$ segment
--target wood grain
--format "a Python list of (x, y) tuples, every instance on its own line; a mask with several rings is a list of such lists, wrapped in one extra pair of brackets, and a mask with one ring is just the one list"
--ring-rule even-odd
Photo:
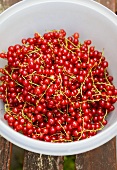
[(10, 166), (11, 152), (12, 148), (12, 144), (2, 137), (0, 135), (0, 170), (9, 170)]
[(34, 153), (27, 151), (25, 151), (24, 163), (23, 170), (63, 170), (63, 165), (64, 157), (59, 156), (59, 157), (52, 156), (48, 156)]
[(9, 7), (14, 4), (20, 1), (21, 0), (0, 0), (0, 14), (2, 12)]
[(116, 140), (115, 138), (111, 140), (107, 143), (91, 151), (77, 155), (76, 154), (76, 159), (75, 163), (76, 165), (76, 170), (117, 170), (116, 159)]
[(116, 4), (116, 0), (95, 0), (98, 2), (110, 9), (115, 12)]

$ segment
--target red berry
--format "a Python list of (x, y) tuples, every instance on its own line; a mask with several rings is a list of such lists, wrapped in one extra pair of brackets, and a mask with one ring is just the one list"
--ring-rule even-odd
[(7, 111), (4, 115), (4, 119), (7, 121), (9, 126), (13, 127), (14, 130), (22, 133), (31, 138), (48, 142), (60, 142), (81, 140), (93, 136), (107, 124), (106, 115), (110, 114), (115, 108), (113, 104), (117, 101), (117, 90), (113, 84), (113, 78), (107, 70), (108, 66), (108, 62), (101, 52), (97, 50), (95, 46), (90, 46), (92, 42), (90, 39), (84, 41), (83, 43), (79, 42), (79, 33), (75, 32), (72, 36), (66, 37), (66, 32), (63, 28), (58, 31), (56, 30), (44, 33), (41, 37), (40, 33), (35, 33), (33, 37), (23, 38), (21, 45), (17, 44), (8, 47), (8, 51), (0, 54), (0, 58), (8, 60), (8, 64), (3, 68), (0, 69), (2, 75), (0, 78), (1, 83), (0, 90), (0, 99), (2, 99), (5, 104)]

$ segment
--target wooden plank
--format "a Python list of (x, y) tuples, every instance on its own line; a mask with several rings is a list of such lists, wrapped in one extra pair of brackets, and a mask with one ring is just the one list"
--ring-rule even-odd
[(25, 151), (24, 163), (23, 170), (63, 170), (63, 165), (64, 157), (60, 157), (48, 156), (34, 153), (27, 151)]
[(117, 0), (114, 1), (116, 1), (115, 6), (115, 11), (117, 15)]
[(21, 0), (0, 0), (0, 14), (2, 12), (9, 7), (14, 4), (20, 1)]
[(2, 137), (0, 135), (0, 170), (9, 170), (10, 168), (10, 164), (11, 152), (12, 148), (11, 150), (12, 147), (12, 144), (6, 140)]
[(76, 170), (117, 170), (116, 159), (116, 140), (115, 138), (113, 139), (107, 143), (91, 151), (77, 155), (76, 156), (76, 163), (75, 161), (76, 166)]
[(98, 2), (110, 9), (115, 12), (116, 4), (116, 0), (95, 0)]

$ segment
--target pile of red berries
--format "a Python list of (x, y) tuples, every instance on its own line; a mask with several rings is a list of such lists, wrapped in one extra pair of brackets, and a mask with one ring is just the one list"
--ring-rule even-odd
[(96, 135), (107, 123), (107, 115), (114, 110), (114, 104), (117, 100), (117, 90), (113, 84), (113, 77), (109, 75), (107, 70), (108, 66), (108, 63), (105, 59), (102, 52), (97, 51), (94, 46), (91, 46), (91, 40), (87, 40), (82, 43), (79, 42), (79, 35), (76, 31), (72, 36), (66, 37), (66, 32), (62, 29), (58, 31), (54, 30), (46, 33), (42, 36), (36, 32), (33, 38), (22, 39), (22, 43), (11, 46), (8, 47), (8, 52), (0, 54), (0, 58), (7, 59), (8, 63), (5, 67), (0, 69), (1, 75), (0, 79), (1, 83), (0, 88), (0, 97), (5, 104), (5, 111), (4, 118), (8, 121), (8, 125), (12, 127), (16, 131), (20, 132), (29, 137), (48, 142), (68, 142), (81, 140)]

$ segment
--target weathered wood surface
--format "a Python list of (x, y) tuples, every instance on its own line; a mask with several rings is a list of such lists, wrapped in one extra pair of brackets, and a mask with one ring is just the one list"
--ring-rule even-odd
[(76, 170), (117, 170), (116, 157), (116, 140), (115, 138), (111, 140), (107, 143), (102, 146), (99, 147), (93, 150), (82, 154), (76, 155), (76, 163), (75, 161), (76, 166)]
[(24, 161), (24, 165), (23, 170), (63, 170), (63, 161), (64, 161), (63, 159), (65, 158), (61, 157), (48, 156), (40, 154), (35, 154), (31, 152), (27, 151), (25, 153)]
[(4, 11), (6, 9), (12, 5), (20, 1), (21, 0), (0, 0), (0, 12)]
[(115, 12), (116, 4), (116, 0), (95, 0), (98, 2), (102, 4), (110, 9)]
[[(115, 170), (117, 169), (116, 160), (116, 138), (113, 138), (112, 140), (100, 147), (88, 152), (82, 154), (76, 155), (76, 159), (75, 162), (76, 166), (76, 170)], [(30, 152), (29, 151), (25, 151), (24, 162), (23, 170), (63, 170), (63, 157), (59, 157), (47, 156)], [(10, 164), (11, 152), (12, 144), (4, 139), (5, 138), (0, 137), (0, 170), (9, 170)], [(115, 11), (117, 7), (115, 1), (116, 0), (98, 0), (96, 1), (106, 6), (113, 11)], [(1, 12), (13, 4), (21, 0), (0, 0), (0, 12)], [(69, 170), (69, 166), (68, 169)]]
[(10, 166), (11, 151), (12, 145), (12, 144), (0, 136), (0, 170), (8, 170)]

